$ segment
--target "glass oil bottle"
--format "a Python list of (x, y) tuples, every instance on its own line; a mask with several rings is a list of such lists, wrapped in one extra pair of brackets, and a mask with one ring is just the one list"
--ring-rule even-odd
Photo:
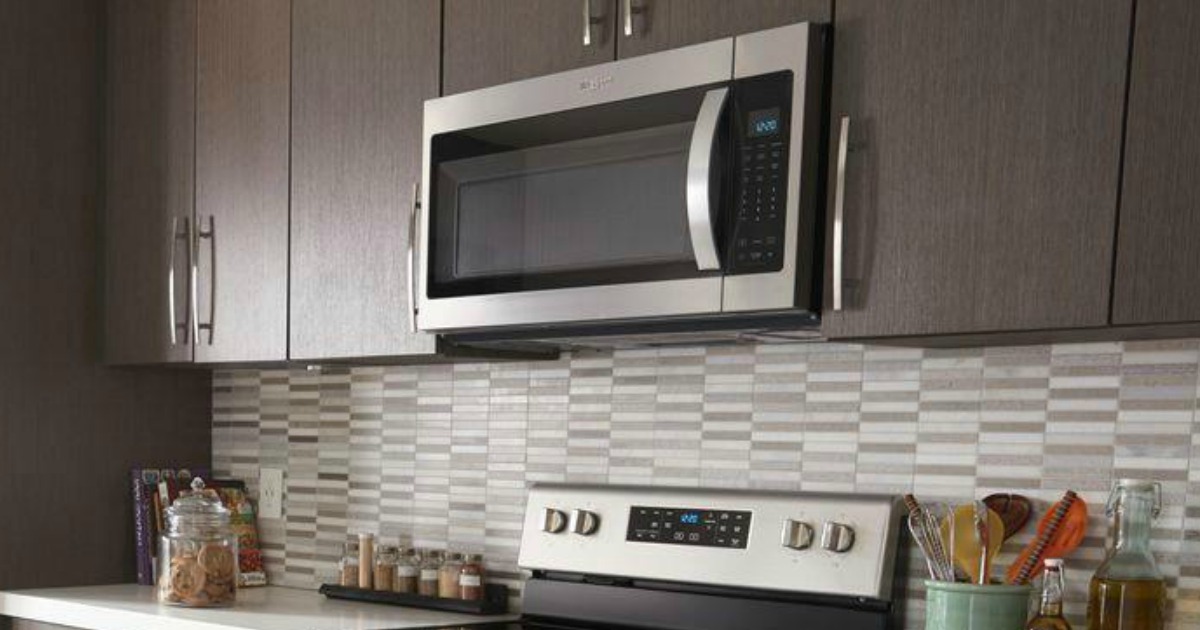
[(1061, 559), (1053, 558), (1044, 559), (1044, 570), (1042, 578), (1042, 590), (1041, 601), (1038, 614), (1031, 619), (1026, 626), (1026, 630), (1071, 630), (1071, 626), (1063, 614), (1063, 602), (1065, 587), (1064, 563)]
[(1164, 630), (1166, 585), (1150, 550), (1151, 523), (1161, 510), (1161, 486), (1157, 482), (1136, 480), (1120, 480), (1115, 484), (1107, 505), (1107, 514), (1113, 518), (1115, 529), (1113, 544), (1106, 558), (1092, 578), (1089, 589), (1088, 630)]

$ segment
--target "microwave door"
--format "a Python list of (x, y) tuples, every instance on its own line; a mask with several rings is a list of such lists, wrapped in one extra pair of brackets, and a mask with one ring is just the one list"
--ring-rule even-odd
[[(454, 331), (715, 314), (721, 312), (722, 272), (720, 201), (729, 89), (727, 78), (666, 92), (430, 134), (421, 225), (419, 323), (423, 330)], [(639, 68), (651, 59), (608, 64), (616, 82), (627, 62)], [(527, 95), (536, 94), (540, 79), (521, 84)]]

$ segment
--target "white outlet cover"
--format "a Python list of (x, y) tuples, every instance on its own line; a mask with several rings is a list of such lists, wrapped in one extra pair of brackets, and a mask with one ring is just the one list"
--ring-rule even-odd
[(259, 517), (269, 519), (280, 519), (283, 515), (284, 476), (282, 469), (261, 468), (259, 472)]

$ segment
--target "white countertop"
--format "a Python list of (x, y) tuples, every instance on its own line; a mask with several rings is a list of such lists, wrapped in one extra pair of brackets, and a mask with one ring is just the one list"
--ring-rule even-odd
[(249, 588), (240, 590), (236, 607), (229, 609), (190, 609), (161, 606), (155, 600), (153, 587), (133, 585), (101, 586), (28, 590), (0, 592), (0, 616), (14, 617), (90, 630), (397, 630), (471, 624), (514, 619), (516, 615), (487, 617), (328, 599), (313, 591), (276, 587)]

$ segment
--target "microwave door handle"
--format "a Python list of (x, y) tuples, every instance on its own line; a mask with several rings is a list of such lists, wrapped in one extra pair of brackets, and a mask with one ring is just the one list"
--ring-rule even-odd
[(726, 86), (708, 92), (703, 99), (692, 134), (687, 161), (686, 204), (689, 229), (693, 251), (699, 270), (721, 270), (711, 207), (711, 167), (718, 129), (729, 91)]

